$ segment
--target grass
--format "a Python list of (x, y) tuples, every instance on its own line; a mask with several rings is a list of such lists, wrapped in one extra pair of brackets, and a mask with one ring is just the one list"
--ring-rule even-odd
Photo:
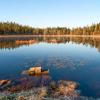
[(77, 90), (78, 84), (76, 82), (68, 81), (63, 81), (63, 80), (56, 83), (55, 81), (53, 81), (48, 85), (50, 86), (45, 87), (47, 86), (41, 87), (37, 87), (37, 88), (35, 87), (30, 90), (18, 92), (16, 93), (10, 93), (6, 92), (0, 93), (0, 100), (100, 100), (100, 99), (91, 98), (85, 97), (78, 95), (81, 93)]

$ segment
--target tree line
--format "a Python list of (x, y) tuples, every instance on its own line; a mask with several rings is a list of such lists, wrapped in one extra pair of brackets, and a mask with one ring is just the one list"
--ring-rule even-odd
[(90, 25), (92, 26), (81, 27), (70, 29), (71, 28), (61, 27), (55, 27), (41, 28), (32, 28), (34, 27), (20, 25), (14, 22), (0, 22), (0, 35), (100, 35), (100, 23), (94, 24)]

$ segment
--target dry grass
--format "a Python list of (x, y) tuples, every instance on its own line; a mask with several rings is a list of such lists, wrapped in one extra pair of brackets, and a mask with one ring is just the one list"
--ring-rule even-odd
[(43, 100), (41, 99), (47, 95), (47, 88), (46, 87), (42, 87), (40, 88), (34, 88), (31, 90), (27, 91), (23, 91), (19, 93), (16, 93), (8, 95), (1, 93), (0, 96), (0, 100)]
[(89, 98), (85, 97), (79, 96), (79, 93), (76, 88), (77, 88), (78, 84), (77, 86), (77, 83), (70, 81), (61, 81), (57, 82), (57, 83), (53, 81), (53, 83), (52, 81), (48, 87), (44, 87), (34, 88), (28, 91), (22, 91), (18, 93), (8, 94), (0, 93), (0, 100), (100, 100), (100, 99)]

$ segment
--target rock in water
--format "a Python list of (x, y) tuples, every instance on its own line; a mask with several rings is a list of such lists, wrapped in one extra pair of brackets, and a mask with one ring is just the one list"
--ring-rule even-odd
[(3, 86), (8, 84), (12, 82), (9, 80), (0, 80), (0, 86)]

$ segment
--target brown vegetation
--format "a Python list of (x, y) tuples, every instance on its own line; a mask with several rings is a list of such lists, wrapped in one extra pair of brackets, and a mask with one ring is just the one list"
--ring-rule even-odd
[(38, 43), (38, 41), (34, 40), (17, 40), (15, 41), (17, 45), (20, 44), (31, 44)]

